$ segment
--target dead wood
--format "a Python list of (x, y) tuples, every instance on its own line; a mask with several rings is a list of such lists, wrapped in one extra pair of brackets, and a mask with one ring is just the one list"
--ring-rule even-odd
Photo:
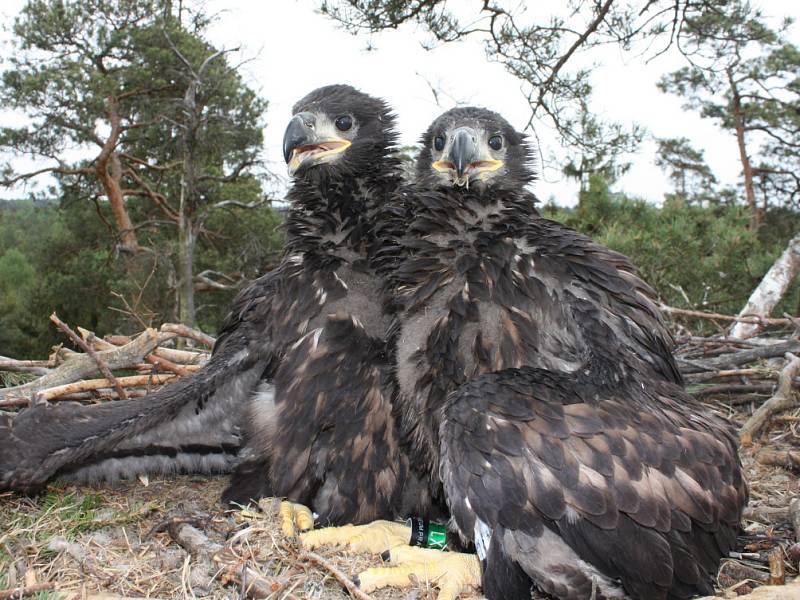
[(757, 506), (749, 505), (744, 510), (742, 516), (743, 520), (753, 521), (763, 523), (773, 523), (787, 520), (789, 515), (789, 511), (787, 507)]
[[(744, 595), (734, 596), (739, 600), (800, 600), (800, 579), (789, 584), (781, 586), (774, 586), (770, 585), (759, 587)], [(720, 600), (715, 596), (699, 598), (698, 600)]]
[(50, 373), (52, 369), (56, 366), (54, 361), (50, 360), (18, 360), (10, 358), (4, 356), (0, 356), (0, 371), (10, 371), (31, 373), (37, 375), (44, 375)]
[[(194, 351), (190, 350), (183, 350), (158, 346), (151, 354), (180, 365), (200, 365), (207, 361), (210, 356), (210, 352), (203, 350)], [(103, 339), (99, 338), (92, 332), (81, 327), (77, 328), (83, 338), (91, 343), (97, 350), (107, 350), (127, 344), (131, 341), (131, 336), (115, 335), (107, 336)], [(174, 339), (175, 334), (169, 333), (161, 333), (160, 338), (163, 336), (164, 341)]]
[(789, 362), (784, 366), (779, 377), (778, 390), (772, 397), (759, 407), (743, 426), (740, 431), (740, 442), (745, 446), (751, 445), (753, 437), (763, 426), (769, 417), (773, 414), (791, 407), (796, 403), (793, 391), (793, 380), (800, 372), (800, 358), (788, 352), (785, 356)]
[(220, 577), (222, 583), (234, 582), (242, 591), (245, 597), (256, 599), (279, 597), (286, 600), (299, 600), (296, 596), (290, 593), (278, 594), (286, 587), (285, 583), (279, 580), (268, 579), (242, 562), (238, 557), (227, 551), (215, 554), (213, 558), (215, 562), (221, 565), (224, 570)]
[(788, 513), (795, 532), (795, 540), (800, 543), (800, 498), (793, 498), (790, 502), (788, 509)]
[(212, 555), (222, 550), (223, 546), (210, 540), (204, 533), (185, 519), (173, 519), (167, 525), (167, 529), (170, 533), (170, 537), (188, 552), (193, 555)]
[(88, 344), (70, 328), (67, 324), (60, 320), (55, 312), (50, 315), (49, 319), (61, 330), (65, 333), (85, 352), (95, 361), (101, 374), (111, 382), (116, 391), (119, 398), (123, 400), (127, 399), (127, 395), (106, 363), (95, 351), (90, 344)]
[(191, 328), (181, 324), (165, 323), (160, 328), (161, 332), (173, 333), (179, 336), (192, 339), (212, 348), (216, 342), (215, 338), (196, 329)]
[(790, 318), (771, 318), (754, 315), (735, 316), (718, 313), (708, 312), (677, 308), (662, 304), (658, 307), (664, 313), (718, 321), (722, 321), (752, 324), (763, 326), (771, 325), (776, 326), (787, 326), (794, 325), (794, 320)]
[(769, 578), (767, 573), (760, 571), (734, 560), (724, 560), (720, 568), (719, 576), (725, 575), (736, 581), (750, 580), (760, 583), (767, 583)]
[[(89, 356), (81, 354), (71, 354), (65, 362), (52, 372), (26, 384), (0, 389), (0, 400), (11, 398), (28, 398), (42, 390), (75, 382), (98, 372), (97, 362)], [(123, 368), (143, 360), (145, 355), (152, 351), (158, 345), (159, 339), (157, 331), (153, 329), (147, 329), (130, 343), (117, 349), (97, 353), (110, 369)]]
[(787, 353), (800, 353), (800, 340), (793, 339), (755, 348), (740, 350), (702, 361), (692, 360), (678, 360), (686, 366), (681, 366), (681, 371), (687, 374), (701, 372), (734, 369), (738, 367), (758, 360), (783, 356)]
[(700, 383), (716, 379), (721, 379), (739, 377), (772, 378), (777, 377), (778, 372), (773, 369), (765, 368), (745, 368), (743, 369), (733, 369), (719, 370), (687, 375), (685, 379), (687, 383)]
[[(190, 374), (190, 371), (183, 367), (174, 363), (166, 358), (155, 356), (152, 353), (145, 356), (144, 360), (157, 368), (183, 376)], [(88, 338), (88, 342), (96, 346), (103, 350), (111, 350), (117, 348), (114, 344), (98, 338), (91, 332), (81, 329), (81, 334)]]
[[(694, 389), (690, 392), (693, 396), (698, 397), (723, 394), (736, 394), (736, 395), (757, 393), (766, 394), (772, 393), (775, 389), (775, 383), (752, 383), (750, 384), (723, 384), (715, 385)], [(793, 387), (800, 387), (800, 383), (792, 383)]]
[(762, 321), (747, 322), (739, 320), (733, 327), (730, 334), (733, 337), (745, 338), (753, 336), (766, 324), (764, 318), (768, 316), (779, 302), (800, 270), (800, 233), (791, 239), (784, 251), (773, 264), (751, 295), (739, 314), (739, 319), (746, 317), (756, 317)]
[(796, 470), (800, 469), (800, 451), (787, 450), (783, 451), (761, 450), (756, 456), (757, 461), (763, 465), (776, 466), (791, 470)]
[[(242, 563), (236, 555), (222, 545), (212, 541), (199, 529), (185, 519), (171, 519), (166, 526), (171, 538), (193, 556), (197, 557), (204, 561), (212, 562), (224, 570), (223, 579), (227, 581), (235, 581), (247, 598), (267, 598), (279, 592), (283, 587), (281, 583), (267, 579), (253, 569)], [(298, 600), (293, 595), (289, 594), (284, 596), (288, 600)]]
[(783, 586), (785, 583), (785, 576), (784, 555), (781, 547), (777, 546), (770, 551), (769, 556), (769, 562), (770, 572), (769, 581), (770, 585)]
[[(107, 379), (88, 379), (46, 389), (38, 394), (38, 398), (43, 401), (51, 400), (60, 396), (74, 393), (112, 388), (111, 382)], [(132, 387), (161, 385), (175, 378), (175, 374), (168, 373), (166, 374), (155, 374), (130, 376), (117, 378), (117, 382), (123, 387)]]
[[(53, 398), (49, 398), (49, 402), (75, 402), (87, 404), (95, 404), (101, 402), (118, 399), (115, 392), (110, 388), (102, 388), (99, 390), (95, 390), (72, 393), (58, 396)], [(27, 398), (8, 398), (10, 399), (0, 400), (0, 409), (9, 408), (23, 408), (30, 405), (30, 400)], [(149, 393), (147, 389), (130, 388), (126, 388), (127, 399), (146, 396)]]

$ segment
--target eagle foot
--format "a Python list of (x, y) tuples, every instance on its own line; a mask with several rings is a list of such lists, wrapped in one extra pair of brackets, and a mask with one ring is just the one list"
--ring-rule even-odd
[(368, 592), (386, 587), (407, 588), (418, 583), (425, 583), (439, 588), (438, 600), (455, 600), (466, 589), (481, 589), (481, 567), (477, 555), (451, 552), (408, 546), (398, 546), (391, 549), (386, 557), (393, 566), (366, 569), (354, 578), (354, 583), (364, 591)]
[(379, 554), (396, 547), (408, 544), (411, 537), (411, 527), (404, 523), (381, 520), (365, 525), (347, 525), (339, 527), (329, 527), (305, 533), (300, 536), (300, 540), (303, 547), (310, 550), (322, 546), (347, 546), (351, 551)]
[(314, 520), (312, 512), (309, 508), (301, 504), (291, 502), (283, 500), (281, 503), (279, 511), (282, 521), (282, 531), (285, 536), (291, 538), (295, 536), (297, 532), (307, 531), (314, 528)]

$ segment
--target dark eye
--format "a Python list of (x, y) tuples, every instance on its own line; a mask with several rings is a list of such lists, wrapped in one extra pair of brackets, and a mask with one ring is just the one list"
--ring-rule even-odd
[(503, 144), (502, 136), (496, 135), (491, 137), (488, 141), (488, 144), (492, 150), (498, 151), (502, 148)]
[(338, 117), (335, 121), (335, 125), (338, 130), (342, 131), (346, 131), (351, 129), (353, 124), (353, 119), (348, 115)]
[(442, 151), (444, 148), (445, 144), (445, 140), (443, 136), (436, 136), (434, 139), (434, 147), (436, 151)]

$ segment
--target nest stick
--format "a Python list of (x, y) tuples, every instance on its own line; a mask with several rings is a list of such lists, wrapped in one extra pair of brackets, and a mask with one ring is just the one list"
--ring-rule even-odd
[(740, 440), (743, 446), (751, 445), (753, 437), (764, 425), (770, 416), (782, 410), (792, 407), (795, 403), (793, 392), (793, 381), (800, 371), (800, 358), (787, 352), (785, 356), (789, 361), (780, 372), (778, 390), (773, 396), (760, 406), (742, 427), (740, 431)]
[(124, 390), (106, 363), (97, 353), (91, 345), (87, 343), (78, 335), (65, 323), (58, 318), (55, 312), (50, 315), (50, 319), (56, 326), (70, 337), (75, 344), (76, 344), (94, 360), (103, 376), (111, 382), (121, 400), (126, 400), (127, 396)]
[(361, 590), (353, 583), (352, 579), (320, 555), (309, 551), (304, 551), (297, 556), (301, 560), (306, 560), (314, 563), (328, 571), (335, 579), (345, 587), (352, 597), (358, 600), (372, 600), (372, 597)]

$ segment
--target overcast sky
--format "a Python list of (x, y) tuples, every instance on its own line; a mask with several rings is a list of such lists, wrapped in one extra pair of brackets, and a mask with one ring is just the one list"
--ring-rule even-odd
[[(211, 40), (218, 46), (242, 48), (241, 57), (253, 57), (243, 68), (246, 81), (270, 101), (265, 136), (265, 156), (272, 171), (284, 173), (280, 141), (293, 103), (313, 88), (332, 83), (350, 83), (366, 92), (387, 98), (399, 114), (403, 143), (414, 143), (436, 115), (459, 102), (484, 106), (500, 112), (520, 129), (528, 122), (529, 109), (518, 83), (501, 65), (488, 61), (479, 37), (425, 51), (420, 44), (428, 38), (424, 30), (410, 25), (369, 37), (352, 35), (338, 28), (332, 20), (315, 12), (316, 0), (257, 2), (250, 0), (207, 0), (208, 12), (219, 12), (219, 19), (210, 31)], [(654, 85), (662, 73), (683, 66), (679, 56), (668, 54), (646, 65), (641, 60), (610, 48), (590, 56), (594, 63), (592, 108), (605, 119), (643, 124), (654, 137), (687, 137), (704, 150), (711, 168), (724, 183), (736, 183), (740, 169), (733, 137), (718, 130), (713, 123), (681, 108), (681, 99), (659, 92)], [(670, 187), (664, 173), (654, 165), (655, 145), (648, 140), (634, 159), (631, 171), (619, 182), (616, 188), (652, 201), (659, 201)], [(565, 180), (556, 169), (544, 169), (534, 189), (543, 201), (553, 196), (560, 205), (574, 203), (577, 184)], [(756, 2), (770, 16), (800, 16), (800, 3), (763, 0)], [(545, 155), (560, 151), (556, 137), (541, 123), (536, 131)], [(3, 0), (0, 11), (7, 26), (24, 3), (20, 0)], [(478, 2), (461, 0), (454, 3), (459, 10), (470, 11)], [(428, 82), (441, 90), (438, 107)]]

